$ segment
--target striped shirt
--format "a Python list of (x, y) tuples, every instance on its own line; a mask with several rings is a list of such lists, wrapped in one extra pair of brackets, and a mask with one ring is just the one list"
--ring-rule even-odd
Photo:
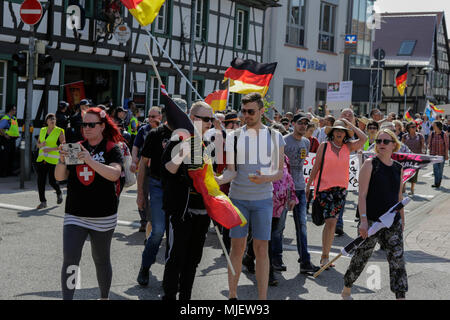
[(117, 225), (117, 221), (118, 217), (117, 213), (113, 215), (105, 217), (96, 218), (80, 217), (71, 215), (66, 212), (64, 219), (64, 225), (75, 225), (92, 230), (103, 232), (109, 231), (114, 229)]

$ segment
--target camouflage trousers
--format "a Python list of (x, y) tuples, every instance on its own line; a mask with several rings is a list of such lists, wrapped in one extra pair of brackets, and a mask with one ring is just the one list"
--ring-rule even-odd
[[(407, 276), (404, 258), (403, 236), (402, 225), (400, 221), (395, 223), (389, 228), (385, 228), (381, 230), (376, 234), (368, 238), (354, 253), (347, 271), (344, 276), (344, 285), (349, 288), (351, 288), (353, 284), (358, 278), (364, 269), (372, 253), (378, 241), (386, 252), (387, 258), (389, 264), (390, 280), (390, 289), (396, 296), (396, 298), (404, 298), (408, 288)], [(373, 222), (369, 221), (369, 227)]]

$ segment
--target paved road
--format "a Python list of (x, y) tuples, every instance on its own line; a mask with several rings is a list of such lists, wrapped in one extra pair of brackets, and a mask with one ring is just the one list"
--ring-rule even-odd
[[(62, 261), (62, 238), (63, 206), (56, 205), (56, 195), (48, 188), (47, 195), (49, 208), (39, 211), (29, 210), (39, 204), (34, 182), (27, 182), (25, 191), (18, 189), (18, 181), (11, 179), (1, 179), (0, 185), (0, 299), (60, 299), (60, 276)], [(433, 209), (444, 215), (440, 221), (448, 221), (450, 198), (449, 179), (444, 180), (442, 190), (436, 191), (430, 187), (432, 183), (431, 169), (422, 170), (413, 200), (406, 210), (407, 224), (405, 232), (406, 257), (410, 288), (407, 297), (411, 299), (450, 299), (450, 224), (440, 223), (432, 217)], [(135, 203), (136, 191), (132, 188), (124, 191), (121, 200), (119, 214), (120, 223), (115, 231), (112, 246), (113, 280), (110, 299), (159, 299), (163, 292), (161, 286), (164, 263), (164, 242), (151, 273), (149, 288), (142, 288), (137, 285), (136, 278), (139, 270), (144, 234), (136, 232), (139, 219)], [(342, 278), (350, 261), (345, 256), (336, 262), (336, 268), (326, 271), (316, 279), (299, 274), (298, 255), (296, 250), (294, 225), (291, 212), (289, 213), (284, 240), (284, 260), (289, 270), (277, 274), (279, 286), (269, 288), (268, 298), (279, 300), (299, 300), (339, 299), (343, 283)], [(202, 260), (195, 280), (192, 298), (200, 300), (209, 299), (225, 300), (228, 293), (226, 262), (212, 228), (208, 235)], [(395, 298), (389, 288), (388, 266), (383, 251), (376, 250), (368, 265), (354, 287), (354, 298), (358, 300)], [(81, 288), (75, 294), (75, 299), (97, 299), (99, 295), (89, 241), (84, 248), (81, 264)], [(332, 253), (337, 254), (341, 248), (355, 237), (357, 232), (354, 214), (358, 196), (350, 192), (345, 213), (345, 235), (335, 239)], [(308, 222), (308, 233), (309, 249), (314, 263), (319, 264), (322, 229)], [(255, 276), (244, 272), (241, 277), (238, 292), (240, 299), (257, 299)], [(444, 171), (450, 176), (447, 164)]]

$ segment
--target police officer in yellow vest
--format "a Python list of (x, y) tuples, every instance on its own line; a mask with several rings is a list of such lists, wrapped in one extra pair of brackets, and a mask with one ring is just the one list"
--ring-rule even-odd
[(0, 177), (5, 177), (10, 175), (14, 175), (14, 164), (16, 149), (16, 139), (20, 136), (18, 122), (16, 116), (16, 106), (12, 105), (7, 108), (6, 113), (0, 120), (0, 173)]
[(57, 204), (61, 204), (63, 200), (62, 197), (62, 193), (58, 184), (55, 179), (54, 171), (59, 158), (60, 157), (58, 147), (59, 144), (65, 144), (65, 139), (64, 130), (56, 126), (56, 116), (52, 113), (48, 113), (45, 119), (46, 127), (41, 128), (38, 143), (39, 153), (36, 161), (37, 175), (37, 180), (40, 203), (37, 208), (38, 209), (47, 208), (47, 202), (45, 196), (46, 177), (49, 176), (49, 183), (55, 190), (57, 194)]

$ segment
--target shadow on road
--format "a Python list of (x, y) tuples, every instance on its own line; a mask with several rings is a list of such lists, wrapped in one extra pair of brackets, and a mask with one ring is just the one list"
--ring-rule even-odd
[(18, 216), (22, 218), (34, 217), (47, 215), (61, 218), (61, 216), (51, 214), (48, 214), (50, 211), (56, 208), (58, 208), (58, 206), (53, 206), (47, 208), (38, 210), (36, 209), (21, 211), (17, 212)]
[(114, 232), (113, 237), (115, 239), (118, 241), (122, 242), (126, 242), (126, 245), (130, 246), (134, 246), (138, 245), (143, 247), (142, 248), (143, 250), (144, 246), (145, 233), (139, 232), (135, 232), (129, 235), (119, 232)]
[[(79, 289), (75, 290), (74, 300), (96, 300), (100, 298), (100, 292), (99, 288), (92, 288), (88, 289)], [(28, 300), (33, 299), (33, 296), (36, 296), (48, 299), (53, 298), (58, 300), (62, 299), (62, 291), (42, 291), (40, 292), (36, 292), (24, 293), (19, 295), (15, 295), (14, 298), (25, 297), (30, 297), (24, 299)], [(128, 300), (128, 299), (113, 292), (110, 292), (110, 300)]]
[(405, 251), (405, 258), (406, 262), (413, 263), (450, 263), (450, 259), (448, 259), (432, 255), (422, 251), (415, 250)]

